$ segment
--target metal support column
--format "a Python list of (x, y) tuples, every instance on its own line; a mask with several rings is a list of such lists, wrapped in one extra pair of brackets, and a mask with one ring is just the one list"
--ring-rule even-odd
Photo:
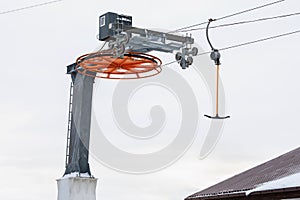
[(68, 163), (66, 167), (65, 174), (69, 174), (73, 172), (86, 173), (91, 174), (88, 160), (89, 158), (89, 143), (90, 137), (91, 115), (93, 89), (94, 77), (87, 76), (79, 74), (76, 70), (69, 71), (69, 65), (68, 67), (68, 73), (71, 74), (73, 83), (73, 100), (72, 113), (71, 128), (70, 137), (69, 152)]

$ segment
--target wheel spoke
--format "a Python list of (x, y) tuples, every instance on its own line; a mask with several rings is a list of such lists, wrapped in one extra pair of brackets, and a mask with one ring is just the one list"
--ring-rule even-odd
[[(161, 66), (161, 60), (156, 57), (147, 54), (139, 53), (125, 54), (123, 58), (114, 58), (110, 55), (99, 54), (93, 53), (95, 54), (90, 54), (84, 55), (78, 58), (76, 62), (79, 66), (83, 68), (83, 71), (77, 70), (81, 73), (94, 77), (116, 79), (133, 79), (147, 77), (155, 75), (161, 72), (160, 64)], [(96, 73), (95, 75), (89, 74), (89, 72)], [(124, 77), (118, 77), (118, 75), (124, 75)], [(133, 75), (137, 77), (134, 77), (128, 75)], [(150, 74), (146, 72), (151, 72)]]

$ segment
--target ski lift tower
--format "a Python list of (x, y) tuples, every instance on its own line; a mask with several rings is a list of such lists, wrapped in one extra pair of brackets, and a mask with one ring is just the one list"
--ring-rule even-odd
[(176, 53), (175, 59), (180, 65), (182, 69), (188, 68), (193, 62), (193, 56), (196, 56), (198, 51), (196, 47), (192, 47), (194, 43), (194, 39), (190, 36), (182, 36), (140, 28), (132, 27), (132, 17), (109, 12), (99, 17), (99, 40), (107, 44), (108, 48), (99, 50), (99, 51), (81, 56), (77, 59), (75, 63), (67, 66), (67, 74), (71, 75), (70, 101), (69, 114), (65, 172), (62, 178), (58, 179), (58, 200), (95, 200), (97, 179), (92, 176), (89, 164), (89, 149), (91, 118), (91, 114), (94, 78), (119, 79), (136, 79), (149, 77), (160, 74), (162, 61), (158, 58), (147, 53), (154, 51), (170, 53)]

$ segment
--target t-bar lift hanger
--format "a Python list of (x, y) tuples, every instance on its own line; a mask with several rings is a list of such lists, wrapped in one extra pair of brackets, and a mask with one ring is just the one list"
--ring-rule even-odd
[(209, 21), (206, 28), (206, 36), (209, 44), (212, 50), (211, 55), (210, 53), (210, 58), (214, 61), (217, 69), (216, 70), (216, 111), (215, 116), (203, 115), (206, 117), (213, 119), (223, 119), (230, 118), (230, 116), (225, 116), (223, 117), (219, 116), (219, 74), (220, 64), (220, 59), (221, 55), (218, 49), (215, 49), (210, 41), (208, 33), (209, 26), (212, 21), (215, 21), (215, 19), (209, 19)]

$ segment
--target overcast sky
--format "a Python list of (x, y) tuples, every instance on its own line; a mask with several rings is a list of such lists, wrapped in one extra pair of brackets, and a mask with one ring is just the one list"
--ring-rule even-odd
[[(109, 11), (132, 15), (134, 26), (157, 29), (172, 30), (205, 21), (209, 18), (216, 18), (270, 2), (266, 0), (230, 1), (207, 0), (165, 1), (154, 0), (150, 2), (131, 0), (90, 1), (67, 0), (44, 6), (0, 15), (1, 32), (0, 43), (1, 58), (0, 139), (0, 199), (12, 200), (27, 199), (34, 200), (43, 199), (47, 200), (56, 199), (57, 194), (56, 179), (60, 178), (64, 172), (68, 106), (68, 95), (70, 78), (66, 73), (65, 66), (73, 62), (78, 56), (92, 51), (102, 44), (96, 38), (98, 31), (98, 16)], [(300, 33), (286, 37), (222, 52), (221, 76), (226, 97), (226, 114), (230, 114), (233, 118), (226, 120), (220, 140), (210, 155), (204, 159), (198, 158), (205, 133), (199, 135), (184, 156), (172, 165), (160, 171), (143, 175), (135, 175), (118, 172), (103, 165), (92, 156), (90, 160), (92, 174), (98, 178), (97, 198), (107, 200), (128, 199), (157, 200), (180, 200), (193, 193), (295, 148), (299, 147), (300, 81), (300, 58), (299, 53)], [(300, 30), (299, 17), (278, 20), (211, 30), (211, 37), (215, 46), (219, 48), (291, 31)], [(219, 24), (299, 12), (300, 2), (296, 0), (287, 0), (282, 3), (266, 8), (214, 23)], [(199, 108), (199, 133), (207, 131), (210, 121), (201, 117), (205, 114), (212, 112), (210, 96), (203, 83), (199, 85), (192, 85), (193, 90), (198, 91), (197, 96)], [(0, 12), (42, 3), (36, 0), (29, 1), (21, 0), (3, 0), (0, 4)], [(204, 51), (210, 50), (203, 31), (193, 33), (196, 43), (200, 45)], [(135, 116), (133, 103), (131, 116), (142, 123), (147, 123), (146, 117), (142, 118)], [(143, 95), (138, 95), (134, 101), (138, 105), (143, 99)], [(174, 60), (172, 55), (163, 60), (164, 64)], [(129, 151), (136, 150), (128, 145), (123, 145)], [(109, 87), (114, 84), (106, 81), (103, 85)], [(115, 137), (115, 143), (121, 145), (122, 141)], [(165, 67), (180, 68), (176, 64)], [(163, 97), (161, 102), (166, 103)]]

